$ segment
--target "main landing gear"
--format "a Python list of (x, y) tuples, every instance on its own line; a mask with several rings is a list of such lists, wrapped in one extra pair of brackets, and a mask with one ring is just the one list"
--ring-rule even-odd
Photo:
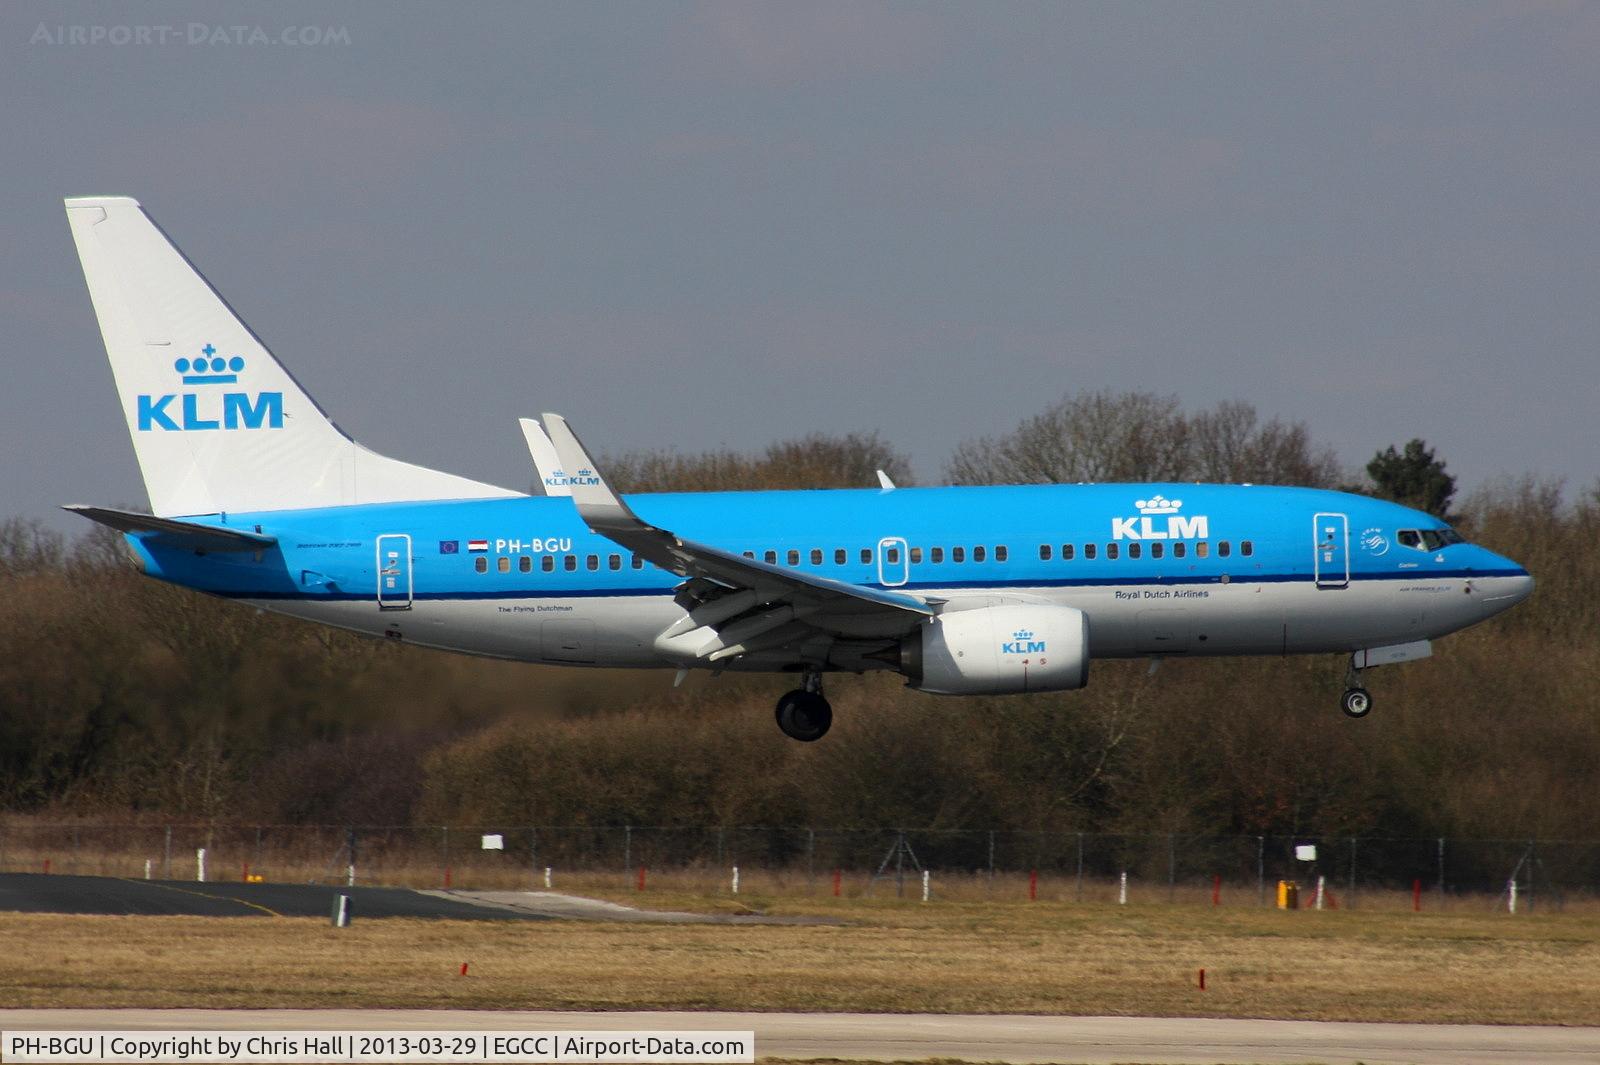
[(1352, 664), (1347, 673), (1346, 683), (1347, 687), (1341, 698), (1341, 708), (1346, 715), (1352, 718), (1361, 718), (1366, 716), (1372, 708), (1372, 698), (1368, 690), (1361, 685), (1361, 671)]
[(775, 715), (778, 726), (788, 737), (804, 742), (815, 742), (828, 732), (832, 721), (831, 706), (822, 694), (821, 673), (813, 671), (804, 673), (802, 688), (788, 692), (778, 700)]

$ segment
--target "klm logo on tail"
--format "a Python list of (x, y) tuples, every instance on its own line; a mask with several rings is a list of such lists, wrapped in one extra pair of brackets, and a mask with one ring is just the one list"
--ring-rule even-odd
[[(282, 392), (208, 391), (183, 391), (159, 395), (137, 395), (137, 428), (139, 432), (268, 429), (282, 429), (284, 422)], [(236, 384), (247, 362), (240, 355), (224, 359), (209, 342), (196, 359), (180, 358), (173, 362), (182, 384), (192, 386), (222, 386)]]

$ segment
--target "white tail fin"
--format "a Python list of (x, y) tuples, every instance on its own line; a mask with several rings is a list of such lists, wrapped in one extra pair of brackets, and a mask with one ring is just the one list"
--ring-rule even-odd
[(344, 436), (134, 200), (122, 196), (66, 199), (67, 212), (154, 514), (168, 516), (293, 509), (365, 503), (515, 496), (519, 493), (377, 455)]
[(540, 424), (535, 419), (523, 418), (518, 420), (525, 437), (536, 472), (544, 488), (545, 496), (572, 496), (571, 480), (563, 470), (555, 448)]

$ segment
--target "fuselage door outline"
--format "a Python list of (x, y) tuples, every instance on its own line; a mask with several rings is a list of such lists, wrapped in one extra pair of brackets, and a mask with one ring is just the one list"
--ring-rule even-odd
[(1322, 512), (1315, 515), (1313, 521), (1314, 551), (1314, 582), (1319, 589), (1340, 589), (1348, 587), (1350, 579), (1349, 566), (1349, 532), (1347, 514)]
[(376, 597), (379, 610), (410, 610), (413, 592), (411, 537), (407, 534), (382, 534), (376, 538)]
[(909, 580), (909, 552), (907, 541), (901, 537), (886, 537), (879, 540), (877, 547), (878, 575), (880, 584), (885, 587), (896, 587), (905, 585)]

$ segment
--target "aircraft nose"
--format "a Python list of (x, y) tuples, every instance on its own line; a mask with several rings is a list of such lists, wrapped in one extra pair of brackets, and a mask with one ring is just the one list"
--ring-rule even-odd
[(1521, 602), (1530, 596), (1534, 588), (1534, 578), (1519, 566), (1517, 572), (1510, 575), (1492, 577), (1481, 583), (1482, 596), (1480, 602), (1487, 615), (1499, 613)]

